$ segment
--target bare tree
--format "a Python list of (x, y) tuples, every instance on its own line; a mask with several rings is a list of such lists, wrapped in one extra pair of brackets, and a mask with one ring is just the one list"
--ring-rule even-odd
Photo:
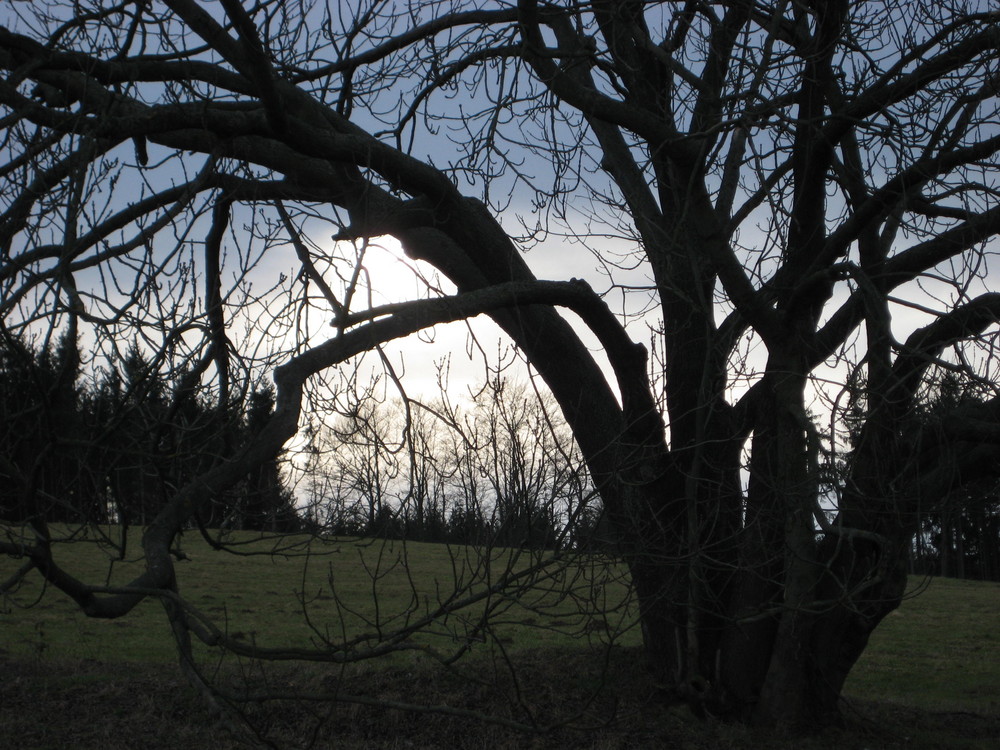
[(581, 473), (582, 460), (561, 428), (565, 427), (562, 419), (549, 413), (556, 405), (541, 399), (525, 385), (500, 377), (490, 379), (476, 392), (475, 406), (467, 417), (462, 452), (470, 454), (459, 458), (461, 464), (468, 461), (487, 482), (489, 498), (482, 514), (491, 517), (500, 543), (506, 546), (535, 548), (558, 547), (566, 543), (574, 516), (587, 501), (589, 481)]
[[(239, 372), (273, 372), (276, 413), (255, 438), (176, 492), (144, 533), (147, 569), (128, 591), (105, 596), (54, 564), (42, 529), (33, 545), (2, 543), (3, 552), (24, 556), (92, 616), (120, 616), (151, 591), (175, 586), (169, 543), (201, 505), (282, 447), (298, 429), (304, 403), (319, 403), (318, 378), (352, 357), (433, 325), (488, 313), (552, 391), (587, 461), (637, 591), (648, 665), (667, 695), (739, 720), (807, 726), (835, 714), (842, 683), (880, 620), (900, 602), (918, 510), (996, 467), (1000, 399), (932, 434), (911, 419), (927, 368), (936, 362), (996, 384), (994, 347), (1000, 299), (987, 285), (1000, 218), (996, 189), (1000, 17), (987, 3), (820, 0), (684, 3), (635, 0), (384, 3), (200, 3), (172, 0), (163, 4), (17, 3), (0, 32), (3, 141), (0, 303), (5, 327), (87, 325), (98, 352), (125, 337), (139, 337), (150, 349), (188, 352), (200, 377), (224, 393)], [(429, 278), (428, 299), (368, 308), (364, 252), (370, 237), (398, 238), (408, 258), (431, 264), (458, 289), (447, 295)], [(837, 436), (843, 387), (864, 382), (864, 418), (848, 476), (835, 499), (820, 495), (820, 454)], [(603, 297), (582, 281), (538, 281), (521, 250), (563, 234), (575, 243), (563, 249), (568, 276), (596, 265), (608, 278)], [(655, 370), (608, 303), (624, 314), (654, 314)], [(568, 308), (595, 335), (611, 376), (558, 308)], [(274, 265), (290, 245), (298, 264), (275, 282)], [(822, 411), (834, 429), (820, 430), (810, 415)], [(331, 226), (335, 244), (316, 241)]]
[(370, 401), (358, 403), (356, 408), (333, 429), (336, 441), (334, 466), (341, 500), (358, 507), (364, 531), (371, 534), (378, 534), (383, 526), (391, 524), (398, 511), (391, 502), (393, 485), (400, 472), (400, 455), (405, 447), (401, 435), (392, 435), (392, 427), (388, 424), (391, 414), (379, 404)]
[(332, 425), (313, 427), (310, 449), (314, 458), (307, 472), (325, 486), (325, 498), (315, 498), (327, 528), (349, 533), (410, 539), (552, 550), (568, 545), (578, 518), (596, 498), (583, 461), (554, 402), (518, 382), (497, 374), (460, 401), (445, 392), (435, 400), (397, 399), (385, 402), (370, 390), (360, 400), (352, 396), (348, 414), (334, 415)]

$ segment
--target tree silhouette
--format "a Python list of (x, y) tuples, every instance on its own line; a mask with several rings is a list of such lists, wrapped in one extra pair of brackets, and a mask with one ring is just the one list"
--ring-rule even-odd
[[(104, 595), (57, 567), (41, 542), (29, 555), (50, 580), (96, 617), (124, 615), (152, 590), (175, 590), (170, 546), (180, 529), (256, 468), (274, 459), (298, 429), (303, 410), (326, 408), (338, 366), (387, 342), (441, 324), (488, 314), (551, 391), (578, 443), (638, 597), (647, 664), (665, 694), (717, 715), (768, 724), (813, 725), (836, 715), (841, 687), (875, 627), (901, 600), (922, 502), (995, 475), (1000, 441), (1000, 400), (994, 397), (936, 431), (911, 429), (929, 367), (940, 362), (996, 385), (995, 338), (1000, 296), (987, 290), (1000, 214), (996, 199), (999, 15), (987, 4), (912, 0), (671, 3), (631, 0), (537, 2), (325, 5), (169, 2), (162, 4), (40, 3), (10, 5), (0, 36), (3, 174), (0, 223), (0, 308), (7, 330), (87, 326), (100, 350), (138, 336), (160, 362), (187, 362), (188, 377), (224, 402), (264, 371), (274, 376), (276, 408), (264, 427), (198, 467), (198, 476), (169, 489), (144, 534), (145, 571), (125, 593)], [(424, 298), (379, 307), (374, 294), (394, 281), (374, 278), (365, 258), (372, 239), (392, 235), (409, 261), (429, 264)], [(863, 369), (864, 407), (848, 475), (833, 508), (821, 494), (821, 449), (843, 428), (842, 393)], [(561, 236), (559, 281), (538, 281), (525, 251)], [(651, 362), (628, 320), (646, 314), (656, 356)], [(169, 613), (183, 648), (189, 623), (176, 607)], [(598, 266), (601, 292), (577, 278)], [(835, 428), (821, 431), (812, 416), (822, 413)]]

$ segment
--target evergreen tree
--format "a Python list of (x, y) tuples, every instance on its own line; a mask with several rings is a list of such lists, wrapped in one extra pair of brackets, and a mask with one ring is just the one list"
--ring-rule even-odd
[[(274, 409), (273, 388), (253, 392), (243, 418), (240, 407), (222, 406), (209, 394), (199, 391), (194, 374), (181, 371), (172, 390), (167, 379), (135, 344), (129, 349), (119, 369), (113, 368), (83, 385), (80, 348), (72, 331), (67, 331), (54, 346), (37, 347), (6, 331), (0, 338), (0, 521), (21, 522), (35, 518), (51, 522), (109, 522), (144, 525), (151, 521), (171, 493), (216, 463), (236, 442), (260, 431)], [(300, 528), (293, 497), (283, 486), (277, 458), (256, 468), (237, 489), (227, 494), (201, 518), (204, 525), (219, 526), (228, 521), (239, 527), (286, 531)]]
[[(237, 506), (233, 513), (240, 528), (277, 532), (293, 532), (301, 529), (301, 522), (295, 510), (294, 499), (291, 494), (283, 485), (279, 464), (279, 456), (275, 457), (259, 465), (249, 474), (237, 495)], [(252, 393), (247, 405), (244, 429), (249, 435), (255, 435), (265, 426), (274, 409), (274, 388), (268, 385), (257, 389)]]
[(0, 475), (4, 486), (0, 493), (0, 515), (4, 520), (19, 521), (36, 518), (58, 521), (94, 520), (95, 507), (91, 504), (93, 481), (84, 457), (86, 442), (80, 411), (78, 383), (81, 360), (75, 335), (72, 331), (63, 333), (55, 346), (36, 347), (7, 331), (0, 338), (0, 421), (3, 425), (0, 435)]

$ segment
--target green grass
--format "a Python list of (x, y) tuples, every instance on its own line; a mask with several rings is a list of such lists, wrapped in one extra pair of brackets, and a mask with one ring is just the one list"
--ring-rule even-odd
[(919, 594), (908, 599), (884, 620), (873, 634), (867, 649), (853, 670), (845, 687), (847, 696), (881, 700), (929, 710), (1000, 714), (1000, 583), (976, 582), (936, 578), (925, 581), (913, 579), (910, 584)]
[[(288, 646), (319, 649), (354, 638), (383, 635), (415, 623), (452, 599), (474, 596), (512, 570), (518, 572), (539, 561), (531, 554), (431, 544), (355, 540), (261, 539), (243, 532), (230, 538), (238, 555), (212, 549), (196, 533), (188, 532), (180, 545), (188, 559), (176, 563), (180, 591), (187, 602), (229, 636), (265, 647)], [(448, 615), (416, 637), (421, 643), (445, 652), (470, 639), (483, 640), (477, 628), (485, 607), (492, 608), (490, 636), (528, 648), (571, 643), (576, 638), (636, 645), (639, 634), (630, 627), (635, 615), (623, 604), (628, 594), (619, 570), (597, 566), (554, 566), (547, 577), (520, 588), (516, 581), (506, 590)], [(109, 621), (87, 618), (63, 593), (42, 587), (40, 576), (33, 573), (16, 592), (0, 601), (0, 653), (54, 658), (163, 663), (177, 658), (161, 604), (147, 600), (126, 617)], [(115, 560), (94, 540), (83, 540), (61, 547), (56, 559), (85, 581), (112, 586), (126, 585), (141, 569), (136, 549), (125, 561)], [(0, 560), (0, 581), (16, 570), (16, 561)]]

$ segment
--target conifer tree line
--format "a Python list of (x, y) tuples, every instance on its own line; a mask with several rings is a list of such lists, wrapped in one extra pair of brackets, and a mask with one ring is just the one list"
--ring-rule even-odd
[[(953, 491), (936, 507), (922, 515), (918, 532), (914, 540), (911, 568), (913, 573), (967, 579), (1000, 581), (1000, 482), (991, 477), (981, 478)], [(943, 429), (948, 421), (959, 420), (984, 408), (988, 395), (975, 383), (966, 382), (947, 372), (929, 391), (928, 399), (917, 411), (916, 420)]]
[(1000, 489), (992, 482), (981, 482), (953, 498), (940, 510), (926, 515), (921, 521), (921, 531), (915, 539), (912, 569), (914, 573), (964, 579), (1000, 581)]
[[(910, 574), (950, 577), (964, 579), (1000, 581), (1000, 484), (995, 477), (985, 476), (966, 483), (941, 497), (930, 495), (916, 512), (915, 533), (911, 543), (909, 569)], [(989, 387), (947, 369), (936, 368), (923, 390), (920, 399), (908, 417), (906, 428), (914, 434), (938, 435), (985, 409), (991, 394)], [(844, 491), (860, 435), (858, 427), (863, 421), (867, 406), (864, 395), (868, 387), (862, 382), (852, 382), (848, 389), (846, 449), (840, 454), (835, 450), (831, 452), (833, 459), (828, 462), (828, 486), (833, 494)], [(920, 454), (922, 446), (918, 443), (914, 450), (915, 456)]]
[[(236, 444), (258, 431), (274, 409), (273, 389), (265, 385), (222, 403), (212, 394), (196, 386), (197, 379), (183, 369), (167, 377), (135, 344), (128, 348), (119, 367), (84, 366), (80, 344), (71, 333), (64, 333), (55, 344), (40, 344), (5, 330), (0, 341), (0, 520), (13, 523), (39, 519), (51, 522), (144, 524), (150, 522), (176, 488), (208, 468)], [(197, 520), (205, 526), (289, 532), (301, 528), (291, 492), (283, 485), (278, 458), (260, 465), (220, 498)]]

